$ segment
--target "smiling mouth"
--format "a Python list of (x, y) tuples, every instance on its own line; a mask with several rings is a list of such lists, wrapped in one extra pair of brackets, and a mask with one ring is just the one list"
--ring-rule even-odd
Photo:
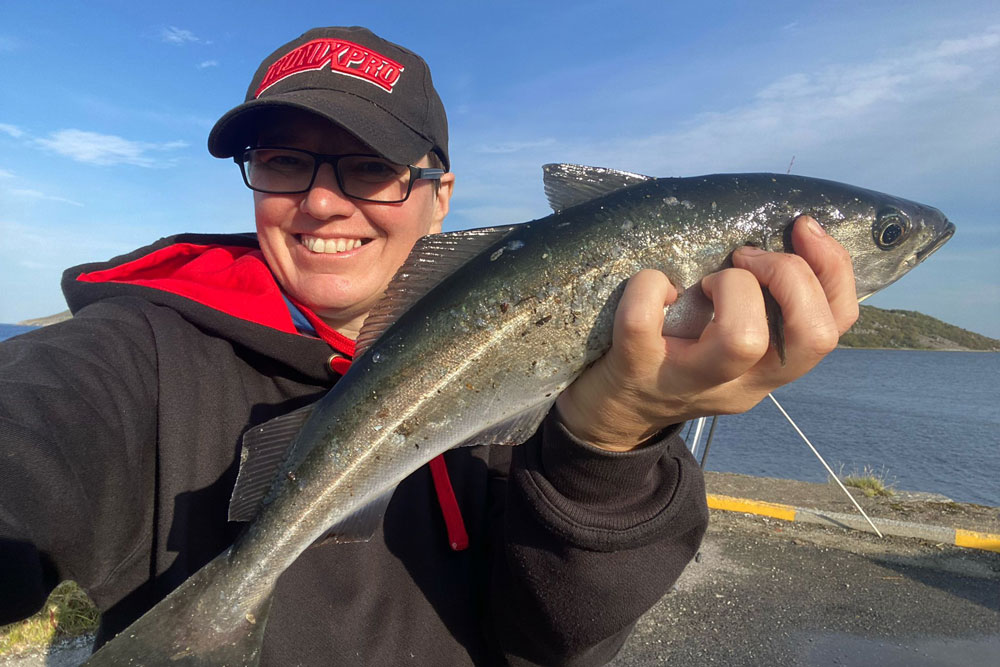
[(348, 238), (337, 238), (325, 239), (313, 236), (303, 234), (298, 236), (299, 242), (311, 252), (319, 254), (335, 254), (344, 252), (358, 248), (372, 240), (370, 239)]

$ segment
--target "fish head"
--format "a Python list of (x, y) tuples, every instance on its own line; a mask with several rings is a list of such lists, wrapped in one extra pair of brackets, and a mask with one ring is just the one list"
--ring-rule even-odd
[(843, 218), (832, 224), (824, 225), (829, 233), (849, 251), (853, 263), (858, 301), (863, 300), (901, 278), (946, 243), (954, 235), (955, 227), (939, 209), (879, 193), (854, 188), (849, 201), (839, 208)]

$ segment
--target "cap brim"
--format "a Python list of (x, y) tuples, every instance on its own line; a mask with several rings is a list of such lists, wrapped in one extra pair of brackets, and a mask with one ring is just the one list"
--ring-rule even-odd
[(270, 95), (265, 99), (249, 101), (231, 110), (220, 118), (211, 131), (208, 140), (208, 150), (214, 157), (225, 158), (233, 156), (256, 140), (258, 116), (263, 109), (294, 108), (314, 113), (345, 129), (385, 158), (400, 164), (413, 164), (433, 149), (433, 142), (420, 135), (394, 116), (368, 100), (343, 92), (335, 94), (328, 90), (312, 95), (308, 89)]

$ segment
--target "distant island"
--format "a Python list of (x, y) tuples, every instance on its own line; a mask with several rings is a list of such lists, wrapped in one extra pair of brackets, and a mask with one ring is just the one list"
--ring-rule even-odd
[(67, 310), (60, 313), (44, 317), (30, 319), (15, 323), (21, 326), (46, 326), (70, 319), (72, 316), (71, 311)]
[[(849, 348), (984, 351), (1000, 351), (1000, 340), (977, 334), (915, 311), (876, 308), (872, 306), (861, 305), (859, 319), (850, 330), (840, 338), (840, 347)], [(72, 316), (68, 310), (51, 316), (22, 321), (17, 324), (32, 326), (43, 326), (68, 319)]]
[(1000, 340), (987, 337), (944, 322), (916, 311), (885, 309), (861, 305), (859, 318), (852, 328), (841, 337), (839, 346), (847, 348), (867, 348), (933, 350), (993, 351), (1000, 351)]

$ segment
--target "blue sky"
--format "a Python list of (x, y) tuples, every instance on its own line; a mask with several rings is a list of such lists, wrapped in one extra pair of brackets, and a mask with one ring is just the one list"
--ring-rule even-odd
[(956, 237), (927, 263), (867, 303), (882, 307), (915, 309), (995, 338), (1000, 335), (1000, 8), (995, 2), (593, 2), (589, 3), (359, 2), (48, 2), (0, 0), (0, 323), (63, 311), (58, 283), (64, 267), (114, 256), (175, 232), (247, 231), (253, 228), (251, 199), (233, 163), (209, 157), (204, 143), (215, 119), (242, 100), (255, 66), (273, 49), (315, 25), (364, 25), (426, 57), (450, 115), (452, 163), (458, 179), (447, 230), (523, 221), (547, 214), (539, 166), (547, 162), (577, 162), (665, 176), (744, 171), (786, 172), (838, 180), (938, 206), (958, 225)]

